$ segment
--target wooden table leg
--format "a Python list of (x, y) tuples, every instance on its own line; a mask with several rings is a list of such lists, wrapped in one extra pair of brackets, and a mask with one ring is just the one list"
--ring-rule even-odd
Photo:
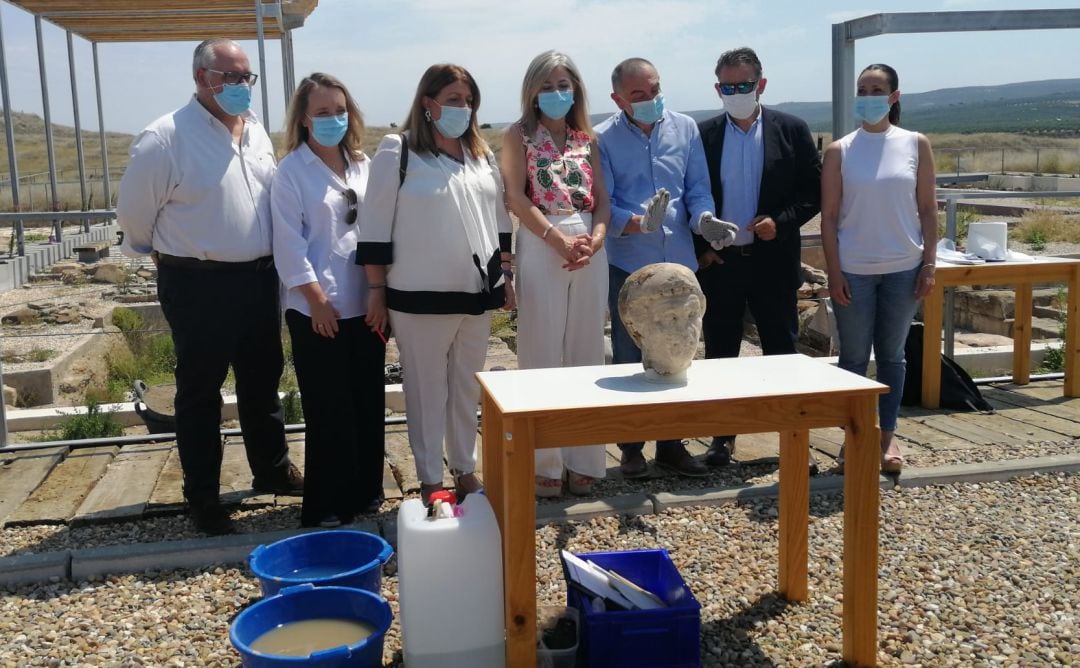
[(779, 555), (779, 577), (778, 590), (788, 601), (799, 602), (807, 601), (808, 596), (807, 571), (807, 553), (809, 505), (809, 430), (780, 432)]
[(505, 445), (501, 413), (495, 403), (482, 387), (481, 392), (481, 402), (482, 412), (481, 417), (483, 480), (485, 493), (493, 509), (501, 531), (504, 531), (505, 511), (505, 496), (503, 491), (504, 479), (503, 467), (504, 461), (503, 453)]
[(940, 363), (944, 294), (944, 287), (935, 286), (925, 298), (923, 306), (923, 320), (924, 324), (923, 345), (921, 403), (924, 408), (939, 408), (940, 399), (941, 361)]
[(843, 600), (843, 660), (854, 666), (876, 666), (877, 636), (877, 594), (880, 440), (876, 419), (877, 397), (861, 397), (851, 400), (851, 421), (847, 429), (845, 456), (844, 505)]
[(1032, 324), (1032, 282), (1021, 282), (1016, 285), (1013, 330), (1014, 347), (1013, 356), (1013, 382), (1019, 385), (1027, 385), (1030, 379)]
[(1076, 301), (1080, 299), (1080, 265), (1071, 269), (1068, 282), (1066, 332), (1065, 351), (1065, 368), (1064, 395), (1070, 397), (1080, 396), (1080, 380), (1077, 376), (1078, 368), (1078, 354), (1080, 354), (1080, 310)]
[(536, 668), (536, 554), (535, 535), (536, 513), (534, 493), (535, 463), (533, 425), (528, 419), (503, 420), (507, 448), (503, 471), (502, 485), (506, 515), (502, 530), (505, 610), (506, 618), (506, 650), (507, 666), (513, 668)]

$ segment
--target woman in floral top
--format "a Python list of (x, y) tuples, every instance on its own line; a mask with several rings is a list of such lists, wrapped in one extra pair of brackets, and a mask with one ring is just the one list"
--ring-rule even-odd
[[(551, 50), (536, 57), (530, 64), (522, 84), (522, 118), (507, 130), (502, 149), (502, 168), (509, 208), (519, 220), (516, 251), (517, 268), (518, 326), (517, 352), (520, 369), (604, 364), (604, 324), (608, 271), (603, 242), (611, 212), (599, 161), (599, 152), (588, 118), (585, 89), (578, 69), (566, 55)], [(571, 494), (588, 494), (596, 480), (605, 476), (604, 447), (594, 446), (539, 450), (536, 454), (536, 496), (552, 497), (561, 495), (564, 469)]]

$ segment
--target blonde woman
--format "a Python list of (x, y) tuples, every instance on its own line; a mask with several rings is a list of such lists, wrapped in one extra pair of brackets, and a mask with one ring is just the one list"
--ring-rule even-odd
[[(520, 222), (516, 251), (519, 297), (517, 352), (520, 369), (594, 365), (604, 363), (604, 317), (609, 273), (603, 244), (611, 211), (600, 165), (599, 151), (589, 123), (585, 88), (579, 70), (567, 55), (549, 50), (537, 56), (529, 65), (522, 86), (522, 118), (507, 130), (502, 148), (502, 166), (509, 206)], [(561, 495), (564, 469), (570, 493), (589, 494), (596, 480), (605, 476), (604, 447), (598, 446), (537, 450), (535, 495), (550, 498)]]
[(459, 495), (479, 491), (482, 485), (475, 473), (479, 386), (474, 374), (484, 367), (492, 309), (514, 307), (510, 251), (511, 224), (504, 202), (502, 179), (490, 150), (479, 132), (476, 113), (480, 105), (480, 90), (468, 71), (454, 64), (431, 65), (421, 78), (402, 133), (385, 137), (373, 159), (365, 206), (367, 222), (360, 232), (358, 262), (365, 265), (369, 286), (367, 325), (380, 330), (390, 321), (401, 354), (409, 436), (425, 503), (442, 488), (444, 440), (447, 461)]
[(370, 162), (360, 148), (364, 129), (361, 112), (343, 84), (329, 74), (315, 73), (302, 80), (293, 95), (286, 123), (287, 156), (282, 160), (272, 184), (273, 246), (275, 262), (286, 291), (285, 308), (306, 424), (305, 466), (308, 483), (301, 513), (302, 526), (332, 526), (351, 521), (357, 513), (376, 510), (381, 500), (384, 451), (384, 396), (383, 377), (385, 344), (379, 333), (366, 325), (368, 287), (364, 273), (354, 262), (359, 229), (366, 224), (365, 194)]

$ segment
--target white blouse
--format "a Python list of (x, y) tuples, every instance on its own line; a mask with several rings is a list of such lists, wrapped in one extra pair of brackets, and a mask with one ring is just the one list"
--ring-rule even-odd
[[(473, 257), (486, 264), (501, 246), (509, 252), (509, 238), (512, 228), (503, 193), (502, 180), (497, 168), (484, 157), (474, 158), (466, 151), (464, 165), (445, 155), (410, 152), (406, 178), (403, 184), (399, 170), (402, 147), (401, 135), (384, 137), (374, 158), (365, 207), (366, 220), (360, 231), (361, 246), (367, 249), (368, 256), (359, 259), (372, 264), (387, 264), (387, 279), (392, 309), (395, 296), (419, 300), (416, 312), (431, 312), (429, 305), (437, 311), (439, 299), (451, 300), (468, 294), (478, 294), (485, 289)], [(370, 254), (373, 246), (385, 249), (374, 255)], [(385, 261), (392, 252), (392, 262)]]
[[(273, 223), (273, 253), (278, 273), (286, 291), (284, 307), (311, 316), (307, 301), (297, 287), (318, 281), (324, 293), (343, 319), (361, 316), (367, 312), (367, 284), (364, 269), (355, 263), (356, 244), (366, 219), (364, 202), (371, 160), (348, 160), (344, 181), (332, 171), (305, 143), (282, 159), (274, 178), (271, 193), (271, 204)], [(350, 188), (357, 194), (357, 220), (351, 224), (345, 223), (350, 207), (344, 191)]]

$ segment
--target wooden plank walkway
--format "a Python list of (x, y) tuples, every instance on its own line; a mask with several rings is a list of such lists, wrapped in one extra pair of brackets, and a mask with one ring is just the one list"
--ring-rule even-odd
[[(40, 524), (75, 524), (133, 519), (142, 516), (183, 512), (182, 474), (174, 441), (123, 447), (100, 447), (75, 451), (59, 448), (0, 456), (0, 525), (21, 526)], [(897, 433), (909, 453), (973, 449), (993, 444), (1059, 442), (1080, 438), (1080, 400), (1062, 397), (1062, 381), (1041, 381), (1023, 387), (1005, 383), (980, 388), (997, 412), (993, 415), (926, 410), (915, 407), (903, 407)], [(248, 507), (300, 504), (301, 497), (281, 497), (253, 492), (242, 441), (231, 436), (224, 446), (221, 487), (223, 501)], [(388, 499), (399, 499), (420, 491), (405, 425), (387, 426), (383, 492)], [(766, 466), (778, 464), (778, 435), (766, 434), (740, 435), (734, 459), (744, 465)], [(843, 430), (836, 428), (811, 431), (811, 453), (823, 471), (831, 466), (844, 440)], [(619, 450), (613, 443), (605, 446), (608, 477), (619, 479)], [(303, 465), (303, 434), (289, 436), (291, 457), (299, 467)], [(691, 439), (687, 446), (692, 455), (701, 456), (707, 450), (709, 438)], [(653, 467), (652, 478), (671, 478), (677, 488), (677, 476)], [(453, 486), (448, 470), (443, 483)], [(652, 445), (645, 452), (651, 457)]]

